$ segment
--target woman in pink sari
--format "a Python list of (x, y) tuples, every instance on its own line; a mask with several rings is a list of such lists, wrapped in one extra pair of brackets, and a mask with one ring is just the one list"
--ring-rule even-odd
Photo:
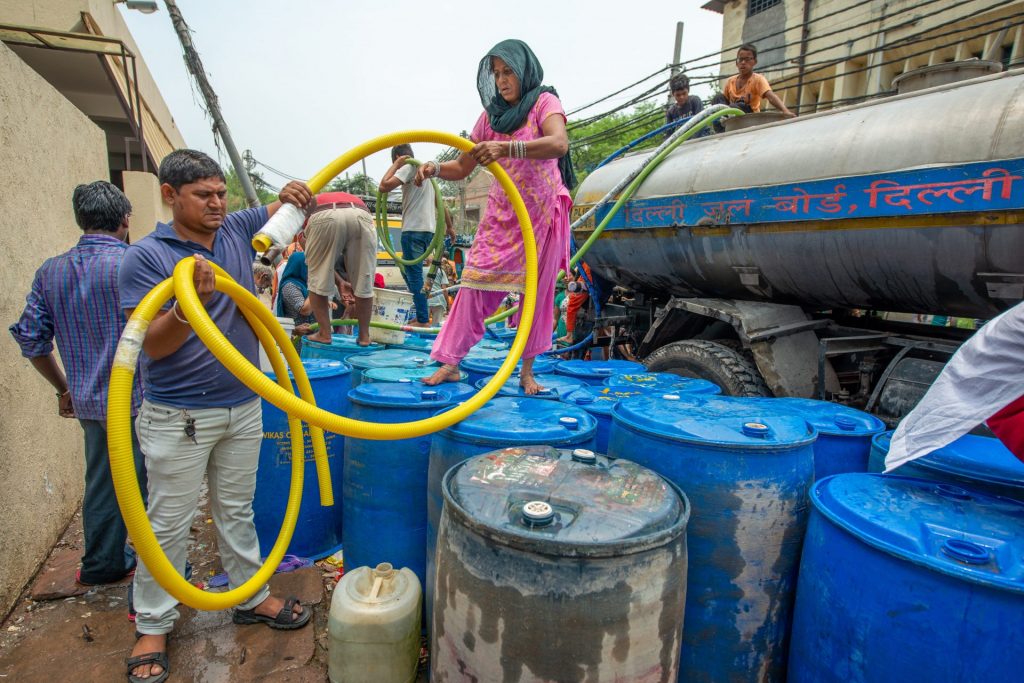
[[(484, 110), (470, 135), (476, 146), (453, 162), (428, 162), (419, 167), (416, 182), (432, 177), (454, 180), (465, 179), (476, 166), (498, 161), (509, 174), (523, 198), (533, 225), (539, 262), (537, 300), (532, 327), (522, 357), (520, 383), (528, 395), (542, 390), (533, 375), (533, 358), (551, 348), (554, 294), (558, 270), (567, 266), (571, 201), (568, 188), (574, 183), (568, 151), (565, 114), (553, 88), (542, 85), (543, 70), (530, 48), (523, 41), (507, 40), (496, 45), (481, 61), (477, 84)], [(430, 356), (443, 364), (424, 384), (458, 381), (460, 360), (485, 335), (484, 319), (494, 312), (508, 292), (525, 290), (525, 257), (520, 228), (508, 197), (498, 183), (494, 183), (461, 279), (462, 286)]]

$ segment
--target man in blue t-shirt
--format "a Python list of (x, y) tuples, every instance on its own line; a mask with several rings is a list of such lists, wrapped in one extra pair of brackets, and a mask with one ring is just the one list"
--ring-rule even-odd
[[(157, 538), (172, 564), (184, 575), (189, 529), (197, 506), (204, 473), (208, 478), (212, 513), (218, 532), (218, 549), (232, 589), (252, 577), (261, 565), (252, 507), (262, 430), (261, 401), (223, 366), (197, 337), (175, 299), (150, 323), (143, 345), (144, 400), (136, 424), (149, 475), (148, 514)], [(213, 261), (250, 292), (254, 291), (252, 237), (285, 201), (303, 209), (312, 196), (305, 184), (292, 181), (281, 190), (279, 202), (226, 215), (226, 183), (218, 163), (201, 152), (183, 149), (167, 155), (158, 169), (162, 199), (172, 208), (172, 224), (158, 224), (155, 231), (126, 250), (118, 280), (122, 304), (128, 317), (152, 287), (171, 276), (180, 259), (196, 256), (194, 283), (200, 299), (218, 328), (251, 363), (257, 363), (257, 338), (231, 298), (214, 290)], [(155, 683), (165, 680), (169, 672), (165, 641), (177, 618), (176, 601), (154, 579), (148, 568), (140, 564), (133, 582), (138, 638), (128, 661), (128, 674)], [(308, 623), (312, 612), (291, 599), (272, 597), (266, 586), (233, 612), (236, 624), (265, 623), (274, 628), (293, 629)]]

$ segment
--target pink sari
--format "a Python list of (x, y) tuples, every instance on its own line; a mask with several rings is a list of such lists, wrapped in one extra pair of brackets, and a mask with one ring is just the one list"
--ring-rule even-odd
[[(430, 356), (443, 363), (457, 365), (473, 345), (481, 339), (485, 331), (483, 320), (494, 312), (507, 292), (525, 290), (525, 253), (519, 223), (504, 191), (496, 181), (490, 190), (486, 212), (479, 226), (461, 278), (462, 285)], [(532, 222), (538, 252), (538, 288), (535, 314), (523, 358), (532, 358), (550, 349), (554, 322), (553, 303), (558, 270), (567, 267), (569, 255), (569, 219), (572, 202), (568, 191), (562, 182), (557, 159), (535, 160), (504, 158), (501, 163), (515, 183), (525, 203)], [(538, 99), (523, 126), (511, 135), (497, 133), (489, 126), (486, 112), (481, 115), (471, 136), (474, 141), (534, 140), (543, 137), (542, 122), (550, 115), (564, 116), (560, 101), (549, 93), (543, 93)]]
[[(525, 279), (525, 256), (519, 223), (509, 200), (501, 186), (496, 181), (490, 190), (486, 212), (479, 226), (462, 275), (463, 287), (494, 291), (523, 291)], [(570, 194), (561, 179), (557, 159), (536, 160), (504, 158), (500, 163), (509, 174), (523, 198), (533, 226), (539, 259), (558, 257), (558, 268), (565, 268), (568, 262)], [(487, 112), (482, 113), (471, 134), (473, 142), (519, 140), (528, 141), (543, 137), (542, 123), (550, 115), (565, 116), (559, 100), (551, 93), (542, 93), (522, 127), (510, 135), (496, 132), (489, 126)]]

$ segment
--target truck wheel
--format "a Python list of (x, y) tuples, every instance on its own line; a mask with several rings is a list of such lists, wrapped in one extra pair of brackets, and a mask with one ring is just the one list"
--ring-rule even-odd
[(683, 376), (703, 379), (713, 382), (721, 387), (723, 394), (733, 396), (760, 397), (772, 395), (759, 372), (753, 364), (735, 351), (715, 342), (699, 340), (688, 340), (671, 343), (657, 349), (644, 359), (645, 365), (650, 372), (669, 372)]

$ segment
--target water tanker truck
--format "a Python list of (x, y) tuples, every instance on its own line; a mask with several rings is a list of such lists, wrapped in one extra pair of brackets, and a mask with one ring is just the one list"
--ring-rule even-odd
[[(1024, 299), (1024, 70), (1017, 70), (686, 142), (660, 164), (610, 222), (584, 258), (595, 274), (615, 285), (617, 295), (603, 309), (597, 326), (610, 326), (651, 369), (713, 380), (729, 394), (812, 397), (843, 402), (874, 412), (892, 425), (914, 405), (969, 331), (914, 322), (936, 316), (986, 320)], [(646, 157), (643, 152), (615, 160), (591, 173), (578, 188), (573, 216), (581, 216)], [(606, 205), (573, 232), (578, 243), (586, 239), (610, 209)]]

